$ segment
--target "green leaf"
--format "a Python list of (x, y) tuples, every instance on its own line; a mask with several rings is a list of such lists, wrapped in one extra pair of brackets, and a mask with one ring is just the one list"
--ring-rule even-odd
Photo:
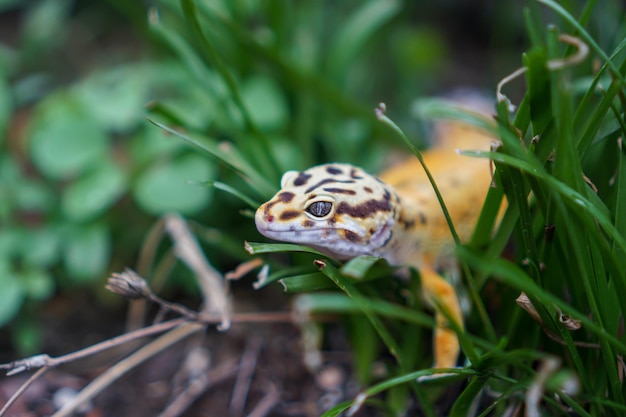
[(298, 245), (294, 244), (281, 244), (265, 243), (249, 242), (245, 242), (246, 251), (252, 255), (267, 253), (282, 252), (305, 252), (325, 257), (327, 256), (322, 253), (307, 246)]
[(32, 181), (24, 179), (20, 181), (15, 183), (14, 191), (15, 195), (15, 204), (18, 209), (29, 211), (33, 211), (48, 212), (57, 206), (57, 198), (52, 188), (44, 184), (40, 181)]
[(90, 116), (102, 129), (113, 130), (119, 132), (127, 131), (137, 126), (142, 122), (145, 115), (145, 105), (148, 100), (151, 64), (132, 64), (105, 69), (91, 74), (73, 89), (73, 93), (80, 104)]
[(69, 28), (67, 22), (71, 7), (72, 2), (68, 0), (45, 0), (34, 3), (27, 13), (23, 23), (22, 33), (24, 34), (24, 49), (40, 53), (40, 49), (49, 48), (59, 44), (65, 37)]
[(120, 167), (110, 161), (105, 161), (96, 167), (94, 171), (76, 181), (63, 191), (61, 206), (64, 215), (69, 218), (75, 221), (82, 221), (91, 220), (102, 213), (114, 204), (117, 200), (125, 191), (127, 186), (126, 181), (126, 176)]
[(284, 127), (288, 119), (288, 111), (285, 99), (281, 92), (279, 85), (272, 79), (267, 77), (257, 76), (249, 79), (243, 84), (241, 91), (243, 100), (250, 113), (252, 119), (260, 129), (267, 131), (276, 130)]
[(335, 286), (328, 278), (321, 273), (317, 272), (318, 273), (312, 273), (287, 277), (279, 280), (285, 291), (289, 293), (298, 293), (316, 291), (324, 289), (334, 288)]
[(372, 307), (372, 300), (365, 297), (352, 285), (351, 281), (347, 279), (336, 269), (327, 263), (321, 268), (321, 272), (329, 278), (343, 291), (351, 298), (353, 299), (361, 311), (365, 315), (398, 363), (402, 366), (402, 359), (400, 350), (396, 341), (382, 321), (375, 313)]
[(128, 150), (132, 158), (133, 162), (136, 166), (140, 166), (151, 163), (158, 157), (167, 155), (171, 155), (180, 150), (185, 148), (185, 144), (181, 141), (175, 138), (161, 129), (156, 129), (149, 125), (142, 129), (128, 141)]
[(238, 150), (229, 144), (219, 143), (215, 139), (189, 134), (184, 134), (161, 123), (155, 120), (147, 119), (152, 123), (165, 131), (182, 139), (196, 147), (210, 154), (236, 171), (240, 173), (260, 192), (269, 196), (276, 191), (275, 186), (268, 182), (265, 175), (261, 175), (246, 159), (242, 157)]
[(16, 227), (2, 227), (0, 230), (0, 263), (4, 258), (8, 259), (14, 256), (20, 252), (20, 246), (23, 240), (23, 230)]
[(24, 288), (27, 293), (29, 298), (40, 301), (43, 300), (47, 300), (54, 293), (55, 287), (55, 283), (51, 274), (44, 269), (34, 268), (28, 268), (21, 272), (20, 280), (22, 280)]
[(11, 341), (22, 356), (26, 356), (35, 354), (41, 351), (43, 333), (35, 318), (31, 317), (26, 317), (18, 316), (12, 324), (11, 333)]
[(345, 74), (347, 68), (355, 59), (357, 55), (380, 28), (391, 20), (401, 9), (402, 3), (396, 0), (385, 0), (383, 1), (371, 1), (363, 3), (360, 8), (340, 25), (341, 30), (336, 35), (332, 37), (333, 41), (327, 51), (329, 71), (334, 78), (341, 74)]
[(220, 182), (216, 181), (202, 181), (201, 183), (208, 186), (225, 192), (239, 199), (248, 205), (252, 210), (256, 210), (261, 204), (253, 200), (245, 194), (225, 183)]
[(62, 241), (58, 228), (48, 225), (40, 228), (25, 231), (20, 240), (20, 249), (22, 258), (26, 264), (31, 266), (46, 267), (52, 266), (59, 258)]
[(449, 414), (449, 417), (463, 417), (467, 416), (467, 412), (485, 385), (489, 380), (489, 375), (482, 375), (471, 378), (470, 382), (456, 399)]
[(374, 256), (362, 255), (347, 261), (340, 269), (342, 274), (349, 277), (357, 279), (363, 279), (375, 263), (382, 259), (382, 258)]
[(215, 172), (215, 168), (206, 158), (196, 155), (188, 155), (168, 162), (158, 162), (140, 175), (133, 189), (133, 195), (139, 205), (148, 212), (155, 214), (160, 214), (175, 211), (185, 214), (192, 214), (206, 207), (211, 198), (211, 189), (189, 184), (189, 180), (199, 182), (213, 179)]
[(104, 132), (94, 121), (90, 120), (73, 98), (65, 94), (56, 94), (46, 99), (38, 109), (38, 113), (31, 128), (29, 145), (31, 157), (35, 165), (49, 178), (62, 180), (73, 176), (83, 171), (87, 168), (99, 162), (103, 155), (107, 153), (108, 137)]
[(7, 260), (0, 258), (0, 288), (3, 288), (0, 292), (0, 327), (2, 327), (14, 318), (21, 306), (25, 296), (25, 292), (19, 278)]
[(77, 227), (69, 230), (64, 240), (64, 260), (66, 269), (73, 279), (77, 281), (90, 281), (97, 278), (104, 273), (109, 261), (111, 245), (110, 237), (110, 233), (106, 226), (98, 224), (94, 224), (89, 226)]
[(7, 129), (10, 116), (13, 108), (12, 97), (10, 89), (8, 84), (5, 78), (6, 74), (3, 74), (1, 69), (0, 72), (0, 146), (4, 139)]
[(412, 102), (411, 109), (412, 115), (417, 118), (430, 121), (440, 119), (460, 122), (486, 130), (495, 134), (495, 126), (492, 120), (485, 113), (490, 109), (473, 109), (475, 105), (487, 107), (488, 100), (478, 98), (465, 104), (444, 99), (438, 98), (420, 98)]
[(338, 417), (344, 414), (342, 413), (347, 410), (351, 407), (352, 403), (351, 401), (347, 402), (344, 402), (337, 405), (328, 410), (321, 415), (321, 417)]

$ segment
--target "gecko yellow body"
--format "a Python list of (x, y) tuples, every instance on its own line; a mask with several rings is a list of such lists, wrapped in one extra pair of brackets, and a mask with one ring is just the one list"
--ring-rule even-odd
[[(419, 269), (424, 297), (435, 307), (437, 325), (434, 336), (434, 368), (455, 367), (460, 350), (457, 336), (449, 327), (444, 308), (459, 328), (463, 328), (463, 318), (455, 290), (438, 272), (454, 266), (454, 242), (436, 195), (420, 163), (413, 159), (385, 171), (377, 178), (356, 167), (346, 164), (327, 164), (313, 167), (302, 172), (290, 171), (284, 174), (281, 181), (281, 190), (269, 201), (258, 207), (255, 218), (257, 229), (265, 236), (276, 240), (307, 245), (338, 259), (345, 260), (363, 254), (383, 257), (392, 265), (412, 266)], [(461, 240), (465, 241), (471, 236), (491, 181), (491, 172), (488, 160), (459, 155), (458, 150), (489, 150), (493, 138), (480, 131), (461, 124), (447, 124), (440, 128), (440, 134), (435, 146), (423, 154), (425, 162), (436, 182)]]

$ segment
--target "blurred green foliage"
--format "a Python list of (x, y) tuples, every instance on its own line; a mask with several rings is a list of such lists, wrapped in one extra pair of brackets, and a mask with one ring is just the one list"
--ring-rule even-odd
[[(219, 40), (211, 48), (193, 28), (176, 1), (161, 1), (151, 11), (113, 1), (84, 4), (67, 0), (24, 3), (8, 1), (0, 3), (4, 25), (0, 49), (0, 261), (3, 292), (0, 326), (11, 322), (24, 302), (35, 303), (82, 282), (100, 284), (112, 265), (131, 261), (141, 245), (141, 237), (154, 217), (169, 211), (198, 216), (209, 226), (219, 225), (236, 239), (254, 235), (251, 222), (242, 226), (236, 211), (241, 204), (220, 191), (220, 205), (211, 204), (217, 194), (204, 184), (218, 178), (237, 185), (242, 180), (145, 121), (147, 103), (154, 102), (152, 117), (207, 135), (215, 146), (231, 141), (254, 170), (264, 171), (264, 186), (245, 191), (258, 201), (270, 194), (282, 171), (328, 160), (346, 160), (376, 168), (389, 146), (377, 139), (382, 131), (370, 116), (371, 109), (380, 98), (405, 108), (425, 88), (432, 91), (450, 60), (447, 41), (439, 27), (411, 22), (420, 9), (397, 1), (329, 5), (265, 1), (197, 2), (198, 17), (209, 36)], [(405, 111), (413, 131), (421, 130)], [(223, 242), (212, 242), (214, 247), (232, 247)], [(227, 250), (231, 256), (240, 257), (239, 251)]]
[[(257, 238), (249, 212), (277, 189), (281, 172), (330, 161), (351, 162), (376, 173), (389, 153), (403, 145), (391, 129), (373, 116), (377, 102), (385, 102), (394, 121), (421, 147), (428, 132), (419, 117), (452, 116), (416, 98), (465, 86), (493, 93), (497, 80), (522, 64), (528, 65), (527, 85), (507, 85), (506, 92), (520, 107), (512, 120), (503, 105), (499, 106), (499, 132), (505, 145), (496, 162), (511, 208), (491, 241), (489, 231), (502, 191), (495, 191), (486, 205), (486, 219), (463, 259), (477, 271), (473, 299), (476, 309), (468, 319), (468, 332), (461, 335), (464, 351), (475, 363), (464, 375), (471, 380), (450, 411), (460, 416), (486, 385), (499, 396), (488, 406), (501, 413), (537, 380), (531, 361), (545, 359), (544, 351), (561, 356), (567, 367), (548, 382), (559, 398), (580, 415), (617, 415), (624, 410), (623, 391), (614, 358), (623, 351), (623, 335), (616, 336), (623, 310), (624, 273), (617, 261), (623, 252), (626, 171), (616, 141), (624, 132), (624, 5), (618, 1), (524, 2), (524, 7), (504, 2), (403, 2), (396, 0), (333, 2), (162, 0), (146, 11), (136, 2), (105, 1), (89, 3), (46, 0), (27, 3), (0, 1), (0, 8), (17, 21), (0, 49), (0, 325), (12, 324), (17, 346), (24, 350), (36, 348), (32, 320), (38, 303), (82, 283), (95, 290), (113, 266), (132, 265), (149, 226), (164, 212), (179, 211), (207, 227), (197, 231), (217, 267), (223, 270), (244, 259), (242, 240)], [(419, 299), (402, 303), (401, 292), (417, 290), (418, 280), (372, 280), (356, 285), (344, 276), (351, 265), (319, 271), (312, 267), (310, 254), (292, 255), (293, 268), (270, 259), (276, 267), (269, 281), (282, 279), (289, 290), (300, 291), (339, 286), (350, 297), (309, 295), (308, 302), (321, 310), (351, 313), (348, 329), (354, 343), (355, 364), (362, 381), (369, 383), (374, 377), (368, 367), (382, 345), (394, 352), (397, 363), (388, 364), (389, 379), (370, 387), (368, 393), (389, 392), (384, 408), (391, 416), (404, 413), (410, 388), (428, 415), (435, 415), (434, 393), (414, 385), (415, 369), (429, 366), (420, 328), (433, 325), (430, 317), (419, 312)], [(547, 62), (573, 53), (557, 41), (559, 32), (577, 35), (591, 46), (591, 58), (563, 71), (547, 71)], [(598, 340), (602, 350), (580, 351), (555, 320), (557, 307), (585, 322), (585, 339)], [(543, 323), (565, 339), (567, 350), (550, 339), (509, 300), (524, 289), (539, 308)], [(585, 388), (580, 398), (559, 391), (558, 378), (571, 380), (575, 369)], [(380, 277), (389, 273), (388, 268), (360, 258), (357, 270)], [(513, 234), (519, 250), (510, 262), (498, 258)], [(548, 413), (568, 414), (554, 395), (544, 395)], [(561, 232), (555, 246), (544, 240), (544, 227), (554, 223)], [(598, 188), (597, 194), (583, 181), (583, 172)], [(270, 245), (268, 251), (284, 251), (286, 247)], [(564, 157), (550, 160), (552, 148)], [(494, 271), (501, 282), (486, 281)], [(537, 134), (544, 139), (536, 144), (529, 139)], [(531, 191), (537, 202), (528, 205)]]

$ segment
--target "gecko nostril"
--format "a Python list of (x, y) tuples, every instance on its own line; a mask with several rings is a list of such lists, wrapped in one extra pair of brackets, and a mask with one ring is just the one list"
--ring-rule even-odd
[(267, 217), (267, 221), (271, 223), (272, 222), (274, 221), (274, 216), (272, 215), (268, 215)]

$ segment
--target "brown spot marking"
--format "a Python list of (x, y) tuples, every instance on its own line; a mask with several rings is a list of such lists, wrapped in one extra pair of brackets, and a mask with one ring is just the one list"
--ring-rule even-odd
[(308, 181), (311, 178), (311, 174), (307, 174), (304, 172), (300, 172), (298, 176), (294, 181), (294, 186), (301, 186), (306, 185)]
[(307, 219), (302, 223), (302, 226), (306, 228), (310, 228), (314, 226), (315, 224), (315, 222), (311, 220)]
[(350, 177), (358, 180), (363, 179), (363, 177), (358, 175), (357, 174), (358, 170), (356, 168), (352, 168), (350, 173)]
[(328, 222), (328, 225), (332, 227), (333, 226), (336, 224), (338, 219), (336, 214), (332, 216), (334, 217), (329, 218), (327, 222)]
[(415, 221), (406, 219), (404, 217), (400, 216), (400, 217), (398, 220), (398, 222), (402, 225), (405, 230), (407, 230), (411, 228), (415, 225)]
[(343, 174), (343, 171), (340, 169), (336, 167), (331, 166), (327, 166), (326, 169), (327, 172), (332, 175), (336, 175)]
[(353, 190), (337, 188), (323, 188), (324, 191), (331, 193), (342, 194), (354, 195), (357, 193)]
[(290, 203), (293, 199), (295, 196), (295, 194), (294, 193), (285, 191), (278, 194), (278, 196), (277, 196), (280, 201), (284, 203)]
[(391, 205), (388, 200), (381, 201), (372, 199), (365, 202), (359, 205), (353, 206), (344, 201), (339, 204), (336, 211), (337, 214), (347, 214), (353, 217), (362, 218), (366, 218), (375, 213), (379, 211), (391, 211)]
[(427, 219), (426, 215), (422, 212), (420, 210), (419, 214), (420, 222), (422, 225), (426, 225), (427, 221)]
[(298, 211), (292, 210), (289, 210), (282, 212), (279, 217), (279, 219), (283, 221), (288, 220), (290, 220), (296, 218), (300, 216), (300, 212)]
[(264, 208), (264, 215), (267, 217), (269, 214), (270, 209), (278, 202), (276, 201), (273, 201), (265, 203)]
[(351, 231), (347, 230), (344, 230), (343, 233), (345, 238), (350, 241), (353, 242), (357, 242), (361, 240), (359, 236), (355, 233)]
[(338, 180), (331, 178), (327, 178), (325, 179), (320, 181), (316, 184), (308, 188), (304, 193), (308, 193), (321, 186), (330, 183), (354, 183), (354, 181), (352, 180)]
[(372, 192), (373, 194), (373, 190), (369, 187), (365, 186), (364, 189), (364, 191), (371, 194)]

